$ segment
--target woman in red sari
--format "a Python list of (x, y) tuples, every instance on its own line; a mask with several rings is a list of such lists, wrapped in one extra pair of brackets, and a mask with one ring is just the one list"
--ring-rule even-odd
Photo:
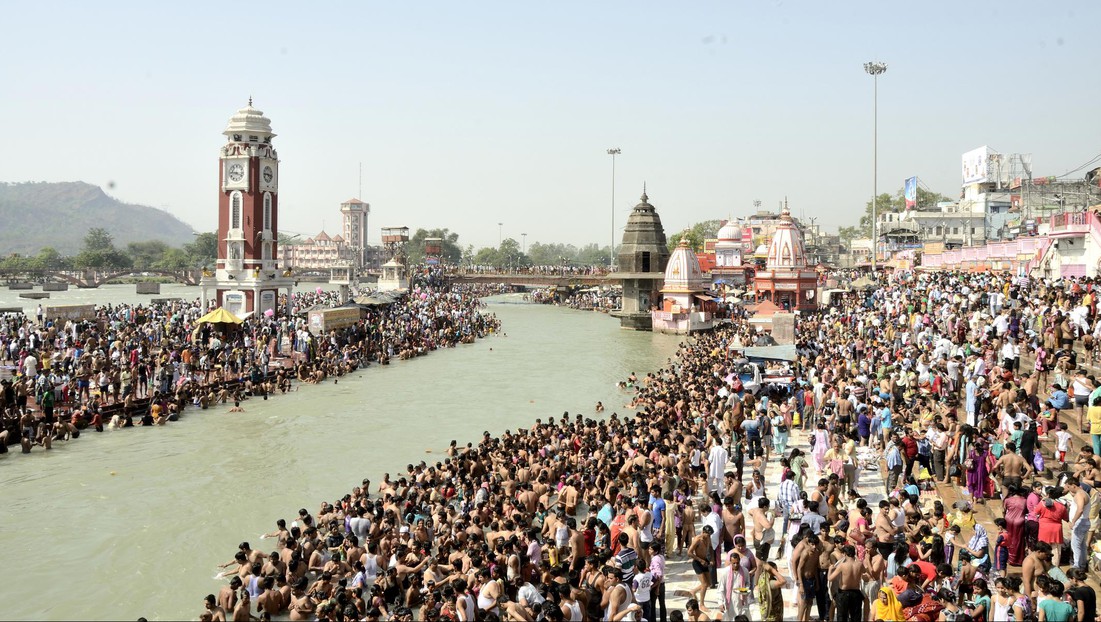
[(1007, 528), (1006, 532), (1007, 538), (1006, 544), (1008, 551), (1008, 564), (1014, 566), (1021, 566), (1026, 554), (1025, 519), (1027, 512), (1027, 502), (1026, 495), (1028, 491), (1021, 487), (1014, 486), (1009, 489), (1007, 497), (1003, 503)]

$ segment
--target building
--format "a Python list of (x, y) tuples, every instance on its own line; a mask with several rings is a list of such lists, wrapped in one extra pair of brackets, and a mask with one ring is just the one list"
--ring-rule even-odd
[(353, 266), (358, 274), (370, 265), (370, 253), (367, 236), (368, 228), (368, 217), (370, 213), (370, 207), (368, 203), (363, 202), (353, 197), (341, 204), (340, 208), (342, 219), (343, 239), (352, 253)]
[(664, 283), (661, 290), (662, 298), (661, 308), (652, 310), (652, 330), (665, 333), (681, 334), (709, 330), (713, 327), (714, 302), (706, 295), (701, 267), (695, 253), (689, 248), (687, 240), (682, 239), (670, 257), (664, 275)]
[(205, 309), (212, 301), (238, 316), (267, 312), (276, 313), (279, 292), (286, 290), (288, 302), (294, 285), (293, 278), (276, 267), (277, 252), (279, 160), (272, 143), (274, 136), (269, 119), (252, 106), (251, 97), (248, 104), (232, 116), (224, 132), (227, 142), (220, 150), (218, 225), (218, 258), (215, 272), (204, 274), (201, 283), (201, 298)]
[(326, 272), (335, 267), (353, 265), (359, 250), (348, 244), (342, 235), (330, 236), (323, 230), (318, 235), (295, 244), (285, 244), (281, 251), (281, 259), (283, 265), (296, 271), (319, 271)]
[(621, 308), (611, 314), (621, 320), (621, 327), (639, 330), (650, 330), (652, 325), (651, 307), (658, 299), (670, 253), (667, 246), (667, 239), (659, 216), (654, 207), (648, 201), (648, 197), (644, 189), (640, 202), (635, 206), (627, 221), (618, 255), (618, 272), (612, 275), (623, 284)]
[(752, 267), (747, 264), (744, 257), (746, 247), (744, 230), (740, 224), (733, 219), (723, 224), (717, 235), (717, 240), (714, 245), (714, 266), (711, 270), (713, 282), (722, 281), (729, 285), (744, 286), (747, 282), (747, 273), (752, 273)]
[(788, 311), (812, 310), (817, 307), (816, 293), (817, 283), (817, 273), (814, 267), (808, 265), (801, 232), (794, 223), (785, 203), (780, 218), (781, 222), (775, 231), (768, 249), (765, 269), (757, 271), (755, 279), (758, 301), (768, 300), (778, 307)]

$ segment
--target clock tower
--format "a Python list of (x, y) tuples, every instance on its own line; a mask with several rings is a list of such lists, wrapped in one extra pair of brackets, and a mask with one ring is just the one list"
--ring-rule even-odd
[(218, 252), (216, 271), (205, 273), (201, 283), (204, 308), (213, 301), (238, 316), (278, 311), (278, 296), (284, 289), (288, 295), (294, 287), (293, 278), (277, 268), (277, 255), (279, 160), (272, 143), (274, 136), (269, 119), (252, 106), (251, 97), (248, 104), (232, 116), (224, 132), (227, 142), (220, 150), (219, 167)]

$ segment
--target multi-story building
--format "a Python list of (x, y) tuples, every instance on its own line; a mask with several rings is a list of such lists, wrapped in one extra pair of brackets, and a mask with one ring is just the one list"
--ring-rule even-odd
[(353, 198), (341, 204), (340, 210), (342, 215), (343, 239), (350, 248), (353, 254), (353, 266), (357, 273), (369, 265), (368, 259), (369, 247), (367, 238), (368, 224), (368, 217), (370, 213), (370, 208), (369, 204), (358, 199)]
[(281, 258), (284, 266), (299, 271), (328, 271), (335, 267), (354, 265), (357, 254), (357, 249), (347, 243), (341, 235), (329, 236), (325, 231), (321, 231), (317, 236), (309, 238), (300, 243), (283, 245)]

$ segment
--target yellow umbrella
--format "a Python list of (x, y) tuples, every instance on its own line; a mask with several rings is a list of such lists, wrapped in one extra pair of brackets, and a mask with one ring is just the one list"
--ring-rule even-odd
[(236, 324), (240, 324), (244, 321), (223, 308), (220, 307), (197, 319), (196, 324), (206, 323), (225, 324), (229, 323)]

